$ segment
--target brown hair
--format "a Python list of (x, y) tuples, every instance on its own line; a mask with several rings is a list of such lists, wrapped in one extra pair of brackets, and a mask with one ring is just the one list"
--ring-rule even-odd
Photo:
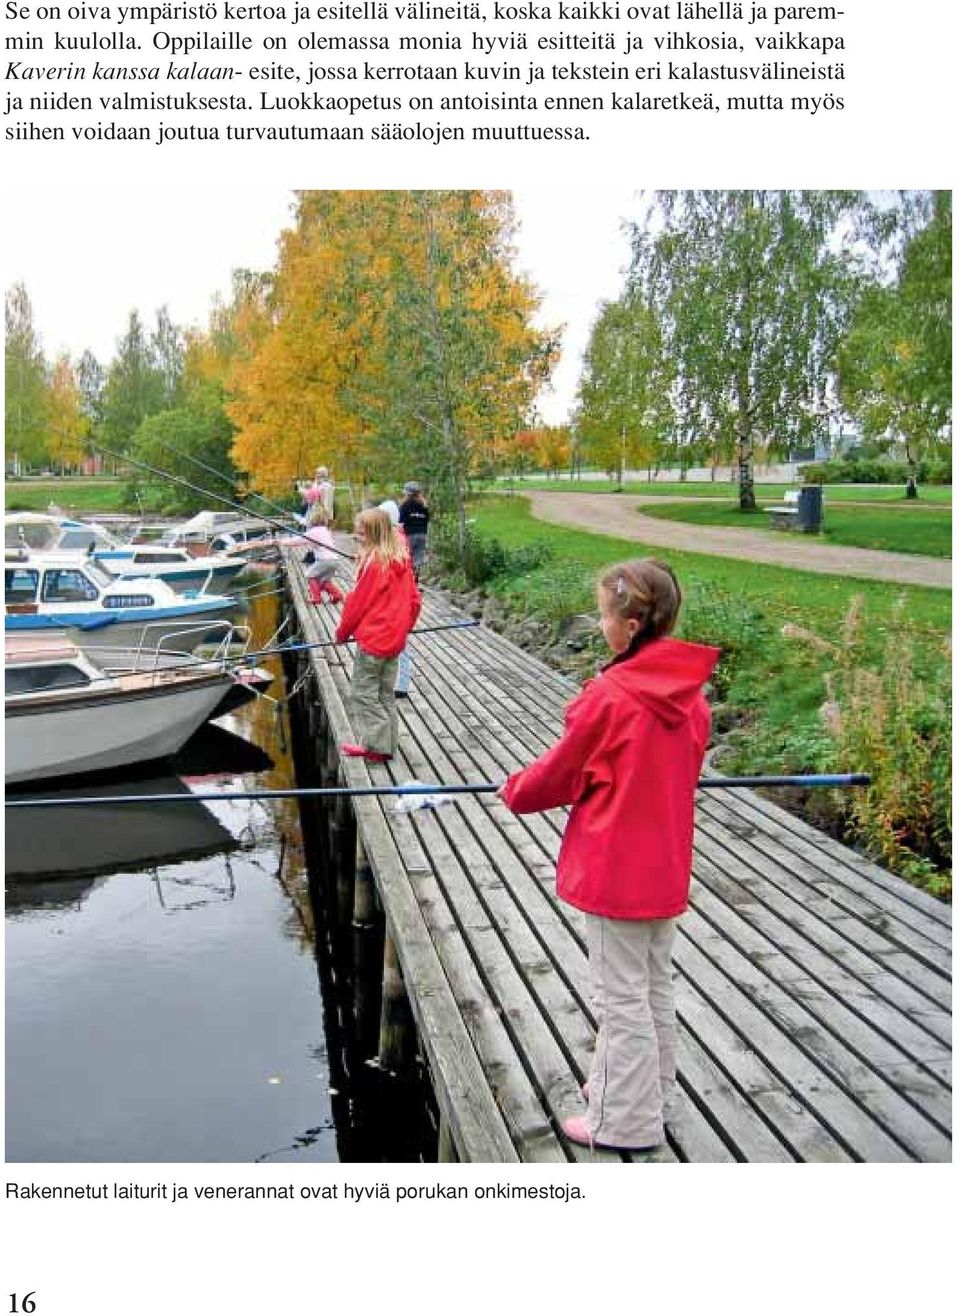
[(669, 634), (673, 630), (682, 602), (681, 590), (672, 569), (665, 563), (656, 559), (646, 558), (619, 563), (607, 569), (601, 576), (598, 583), (609, 595), (611, 611), (625, 620), (634, 619), (640, 621), (640, 627), (630, 647), (632, 653), (642, 644)]
[(409, 553), (405, 539), (393, 525), (387, 512), (377, 507), (362, 510), (355, 519), (365, 532), (365, 541), (361, 546), (357, 556), (357, 569), (358, 575), (373, 558), (385, 567), (393, 562), (402, 562), (408, 559)]

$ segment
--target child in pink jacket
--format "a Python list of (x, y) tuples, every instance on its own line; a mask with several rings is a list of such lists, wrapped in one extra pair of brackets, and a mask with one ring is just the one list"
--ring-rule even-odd
[(652, 558), (621, 563), (602, 574), (597, 591), (601, 630), (615, 657), (566, 709), (564, 737), (537, 761), (509, 778), (498, 794), (515, 813), (572, 805), (557, 863), (557, 891), (560, 898), (583, 911), (598, 1032), (586, 1091), (587, 1114), (565, 1120), (562, 1128), (573, 1142), (627, 1150), (654, 1146), (664, 1141), (664, 1112), (676, 1097), (676, 1047), (671, 955), (677, 918), (687, 906), (692, 858), (694, 797), (710, 729), (710, 712), (701, 689), (718, 660), (719, 650), (669, 638), (681, 604), (681, 591), (670, 568)]

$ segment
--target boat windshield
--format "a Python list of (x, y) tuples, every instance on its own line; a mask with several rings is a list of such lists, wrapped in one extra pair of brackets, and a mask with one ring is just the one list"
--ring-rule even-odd
[(90, 526), (63, 527), (58, 548), (69, 551), (107, 551), (115, 548), (119, 545), (111, 536), (102, 531)]
[(90, 579), (94, 581), (102, 588), (114, 583), (115, 578), (98, 563), (93, 560), (89, 560), (84, 563), (84, 571)]

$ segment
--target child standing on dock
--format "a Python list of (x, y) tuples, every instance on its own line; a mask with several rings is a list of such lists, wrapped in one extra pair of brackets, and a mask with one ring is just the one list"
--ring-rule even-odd
[(329, 519), (321, 503), (314, 502), (307, 515), (307, 527), (303, 538), (310, 541), (312, 547), (308, 550), (308, 557), (312, 556), (312, 561), (308, 561), (306, 567), (306, 579), (311, 602), (321, 604), (327, 596), (334, 603), (343, 602), (344, 596), (335, 580), (337, 565), (335, 545), (329, 526)]
[(335, 639), (341, 644), (355, 637), (357, 649), (354, 662), (351, 693), (358, 743), (341, 744), (343, 754), (383, 763), (397, 752), (398, 724), (394, 694), (399, 658), (421, 609), (421, 598), (415, 582), (406, 541), (381, 508), (363, 510), (356, 518), (355, 531), (359, 539), (356, 583), (345, 602)]
[(508, 778), (498, 795), (517, 814), (572, 805), (557, 864), (557, 895), (586, 914), (586, 936), (598, 1034), (585, 1092), (587, 1113), (564, 1120), (563, 1131), (574, 1142), (623, 1150), (651, 1147), (664, 1142), (664, 1118), (676, 1098), (675, 1017), (671, 957), (677, 918), (687, 906), (692, 860), (694, 795), (710, 731), (710, 714), (702, 689), (718, 659), (720, 650), (669, 638), (680, 608), (681, 591), (670, 567), (651, 558), (620, 563), (603, 573), (597, 586), (600, 626), (614, 657), (567, 707), (563, 738), (532, 765)]

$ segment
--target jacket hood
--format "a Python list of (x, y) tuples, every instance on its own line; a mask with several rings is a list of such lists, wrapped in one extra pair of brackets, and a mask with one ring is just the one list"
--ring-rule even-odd
[(644, 645), (630, 658), (614, 663), (603, 669), (603, 679), (610, 681), (621, 691), (649, 708), (668, 726), (678, 725), (687, 717), (700, 695), (703, 684), (709, 679), (720, 657), (721, 649), (665, 637)]

